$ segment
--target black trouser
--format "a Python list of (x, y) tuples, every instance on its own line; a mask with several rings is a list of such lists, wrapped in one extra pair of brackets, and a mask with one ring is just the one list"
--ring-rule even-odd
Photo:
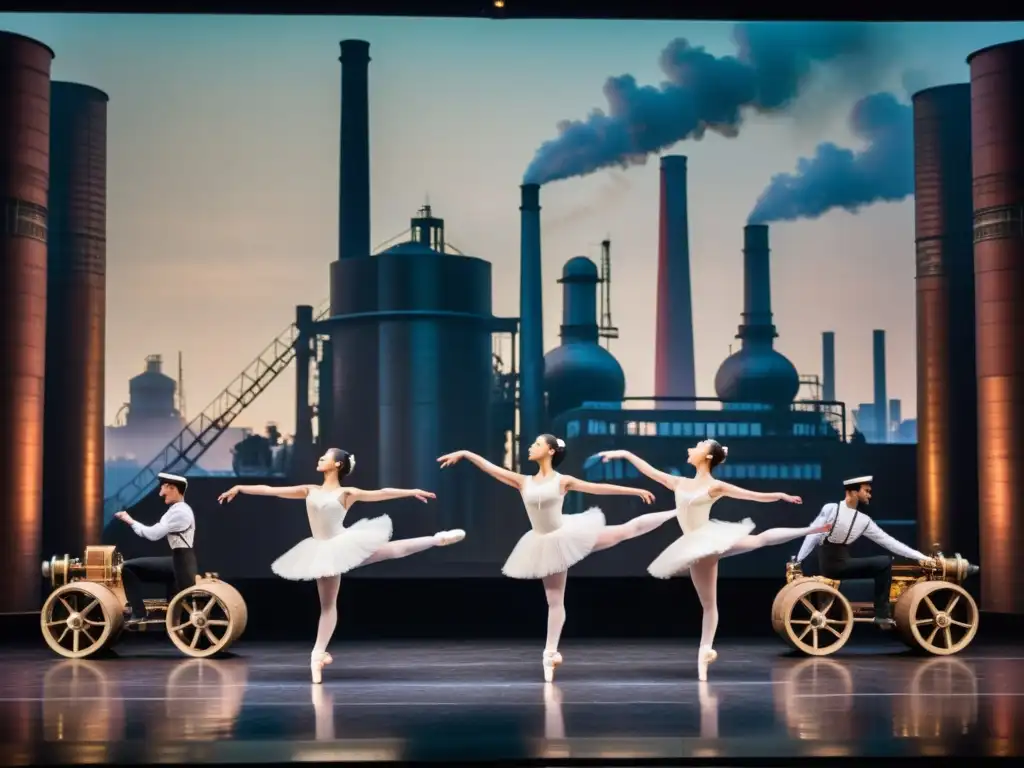
[(122, 581), (133, 618), (142, 618), (145, 614), (145, 607), (143, 597), (143, 583), (164, 583), (168, 600), (181, 591), (195, 584), (198, 571), (194, 550), (190, 548), (178, 548), (172, 550), (172, 556), (135, 558), (123, 562), (121, 570)]
[(890, 608), (889, 597), (892, 578), (892, 558), (887, 555), (860, 558), (850, 557), (848, 546), (841, 544), (832, 544), (826, 541), (819, 548), (819, 569), (824, 577), (837, 580), (871, 578), (874, 582), (874, 599), (876, 618), (882, 619), (890, 617)]

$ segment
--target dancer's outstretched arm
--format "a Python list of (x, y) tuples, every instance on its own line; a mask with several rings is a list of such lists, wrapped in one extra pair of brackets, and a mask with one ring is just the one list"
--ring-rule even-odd
[(797, 504), (802, 504), (802, 498), (779, 492), (763, 493), (741, 488), (732, 484), (721, 482), (716, 482), (709, 489), (708, 493), (711, 498), (716, 498), (720, 496), (725, 496), (741, 500), (769, 503), (780, 501)]
[(671, 490), (675, 491), (679, 481), (678, 477), (657, 469), (631, 452), (623, 450), (600, 451), (597, 455), (602, 457), (604, 463), (614, 459), (620, 459), (628, 461), (640, 472), (649, 478)]
[(307, 497), (311, 489), (316, 486), (304, 485), (281, 487), (276, 487), (264, 485), (237, 485), (218, 496), (218, 503), (231, 502), (238, 494), (276, 497), (288, 499), (303, 499)]
[(403, 498), (415, 498), (426, 504), (429, 499), (436, 499), (436, 494), (418, 489), (403, 489), (387, 488), (376, 490), (365, 490), (346, 486), (343, 490), (348, 505), (355, 502), (378, 502)]
[(571, 476), (561, 476), (561, 492), (575, 491), (595, 495), (622, 495), (639, 497), (647, 504), (653, 503), (653, 493), (644, 489), (633, 488), (629, 487), (609, 484), (595, 483), (584, 481)]
[(437, 460), (442, 468), (446, 468), (455, 464), (463, 459), (468, 461), (492, 477), (519, 490), (522, 489), (525, 476), (499, 466), (470, 451), (461, 450), (441, 456)]

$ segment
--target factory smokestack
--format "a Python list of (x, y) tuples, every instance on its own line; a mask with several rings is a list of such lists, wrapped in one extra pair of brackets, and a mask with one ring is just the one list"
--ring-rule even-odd
[(107, 138), (107, 94), (90, 86), (65, 82), (51, 83), (50, 154), (46, 344), (47, 364), (44, 428), (44, 552), (55, 554), (82, 552), (87, 545), (99, 543), (103, 530), (106, 265)]
[(0, 167), (0, 193), (4, 207), (4, 227), (0, 235), (0, 405), (0, 420), (5, 438), (0, 444), (0, 486), (6, 496), (0, 522), (0, 560), (4, 565), (4, 587), (0, 592), (0, 613), (38, 610), (41, 591), (39, 574), (43, 468), (43, 443), (48, 206), (51, 67), (54, 52), (36, 40), (0, 31)]
[(927, 553), (938, 542), (945, 552), (954, 547), (972, 562), (978, 561), (978, 515), (964, 515), (960, 511), (976, 509), (978, 501), (977, 458), (977, 397), (975, 327), (975, 287), (971, 166), (971, 85), (963, 83), (929, 88), (913, 95), (915, 188), (916, 291), (918, 512), (918, 547)]
[(835, 333), (831, 331), (822, 332), (822, 400), (829, 402), (835, 401)]
[(1024, 325), (1021, 321), (1021, 308), (1024, 304), (1024, 244), (1022, 215), (1024, 167), (1024, 40), (985, 48), (968, 56), (971, 84), (974, 267), (975, 271), (979, 486), (982, 611), (1024, 614), (1024, 573), (1019, 560), (1024, 547), (1024, 440)]
[(341, 94), (340, 177), (339, 226), (339, 259), (358, 258), (370, 255), (370, 198), (368, 85), (369, 43), (361, 40), (344, 40), (340, 42), (342, 70)]
[(885, 331), (876, 329), (873, 333), (874, 393), (874, 412), (876, 436), (876, 442), (889, 443), (888, 414), (888, 403), (886, 389), (886, 370)]
[(769, 233), (767, 225), (746, 225), (744, 229), (744, 301), (743, 324), (738, 335), (742, 340), (743, 346), (772, 347), (777, 334), (773, 321), (771, 306)]
[(520, 466), (526, 466), (528, 447), (542, 431), (544, 419), (543, 381), (544, 376), (542, 296), (541, 236), (540, 225), (539, 184), (523, 184), (521, 188), (521, 255), (520, 310), (520, 421), (519, 425), (520, 443)]
[[(695, 381), (694, 343), (688, 231), (687, 162), (686, 156), (668, 156), (661, 159), (660, 190), (660, 212), (655, 377), (655, 394), (659, 397), (691, 398), (696, 396)], [(695, 404), (666, 402), (658, 405), (665, 408), (693, 408)]]

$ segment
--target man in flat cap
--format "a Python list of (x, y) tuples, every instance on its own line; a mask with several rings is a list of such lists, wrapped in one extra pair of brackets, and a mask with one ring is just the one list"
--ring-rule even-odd
[(142, 592), (143, 582), (161, 582), (167, 587), (169, 599), (182, 590), (195, 584), (198, 571), (194, 548), (195, 520), (193, 510), (183, 499), (188, 483), (185, 477), (161, 472), (158, 476), (160, 496), (168, 507), (160, 521), (151, 526), (145, 526), (135, 520), (125, 511), (116, 512), (115, 517), (130, 526), (137, 535), (154, 542), (166, 539), (171, 549), (171, 556), (134, 558), (123, 562), (121, 572), (122, 580), (128, 602), (131, 607), (129, 622), (136, 622), (145, 618), (145, 607)]
[(889, 596), (892, 578), (892, 558), (888, 555), (868, 557), (850, 557), (849, 547), (862, 535), (893, 554), (916, 561), (923, 565), (932, 565), (933, 561), (930, 557), (901, 543), (884, 532), (862, 509), (870, 504), (873, 476), (867, 475), (844, 480), (845, 497), (841, 502), (825, 503), (813, 525), (823, 525), (832, 520), (834, 526), (828, 534), (813, 534), (806, 537), (796, 558), (801, 563), (817, 546), (820, 574), (833, 580), (871, 578), (874, 582), (875, 623), (887, 628), (894, 624), (890, 614)]

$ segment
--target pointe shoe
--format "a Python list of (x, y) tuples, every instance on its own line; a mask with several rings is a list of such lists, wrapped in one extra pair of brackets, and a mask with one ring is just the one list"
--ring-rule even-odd
[(461, 529), (455, 529), (451, 530), (438, 532), (434, 536), (438, 546), (447, 546), (462, 541), (466, 536), (466, 532)]
[(323, 667), (332, 663), (333, 659), (328, 652), (318, 653), (314, 652), (311, 656), (310, 666), (312, 681), (315, 684), (322, 684), (322, 671)]
[(552, 683), (554, 679), (554, 669), (561, 664), (563, 660), (561, 654), (557, 651), (544, 651), (542, 658), (542, 662), (544, 679), (545, 683)]
[(698, 680), (701, 682), (707, 682), (707, 672), (708, 666), (718, 658), (718, 653), (710, 646), (701, 646), (698, 655)]

